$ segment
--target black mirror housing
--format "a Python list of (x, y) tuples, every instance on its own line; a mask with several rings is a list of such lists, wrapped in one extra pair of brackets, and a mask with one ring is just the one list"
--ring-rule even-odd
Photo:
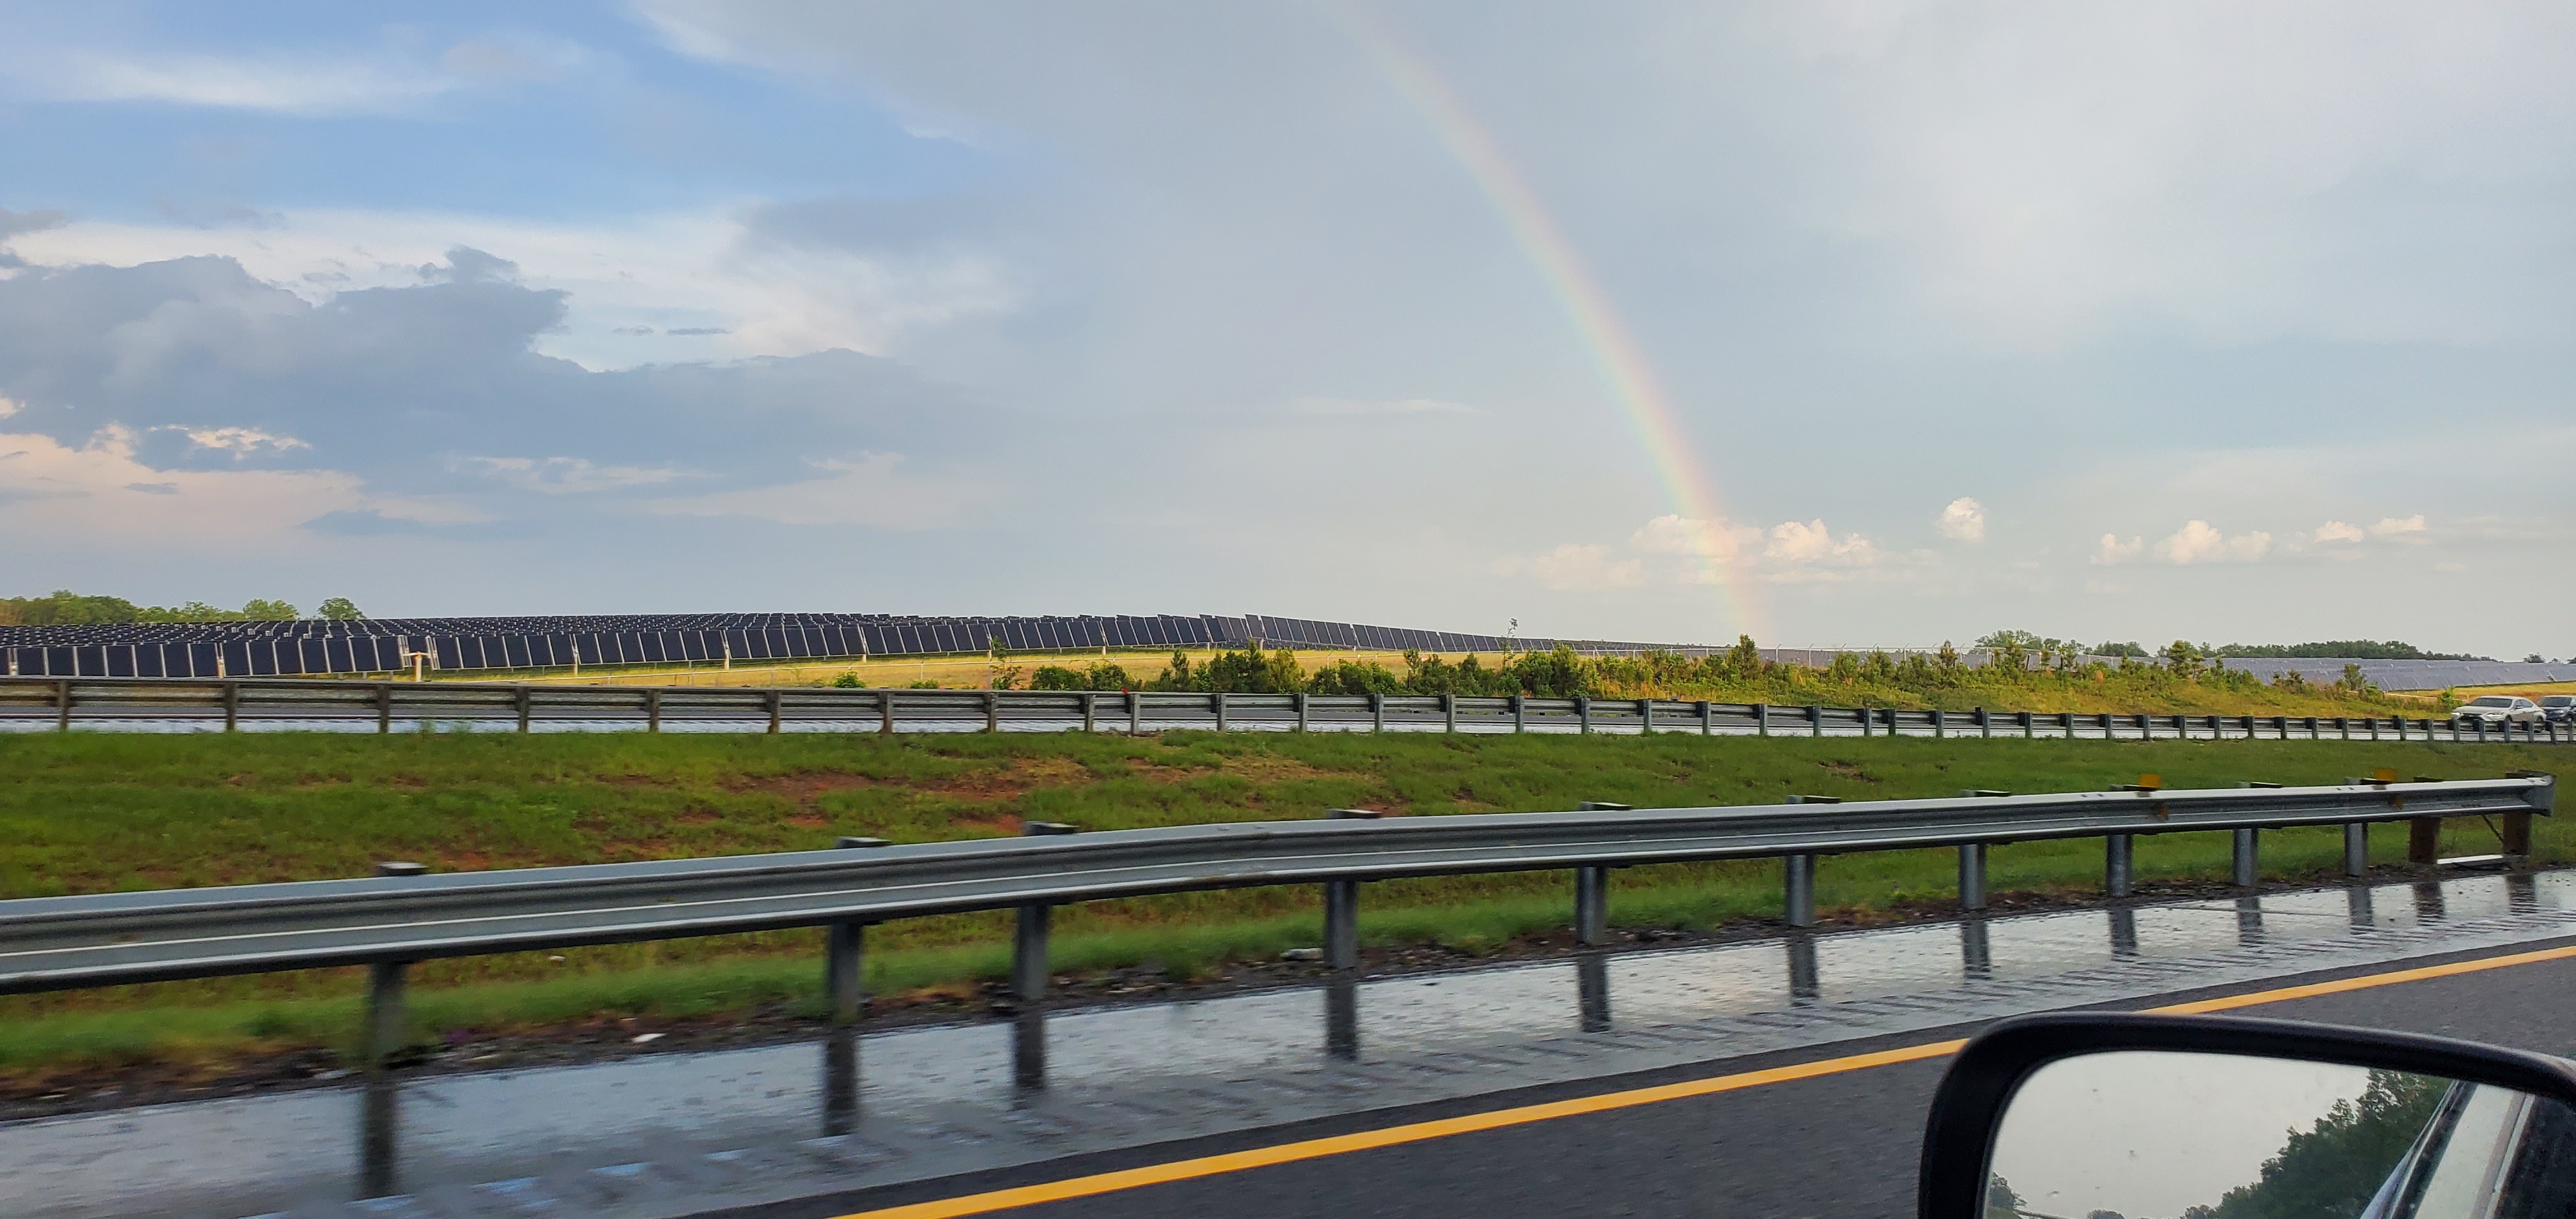
[(2301, 1061), (2433, 1075), (2509, 1089), (2576, 1107), (2576, 1066), (2548, 1056), (2413, 1034), (2235, 1017), (2145, 1015), (2128, 1013), (2064, 1013), (2018, 1017), (1998, 1023), (1969, 1042), (1953, 1061), (1935, 1094), (1925, 1134), (1918, 1180), (1919, 1219), (1984, 1219), (1988, 1167), (2005, 1110), (2024, 1081), (2040, 1068), (2065, 1059), (2121, 1051), (2161, 1051)]

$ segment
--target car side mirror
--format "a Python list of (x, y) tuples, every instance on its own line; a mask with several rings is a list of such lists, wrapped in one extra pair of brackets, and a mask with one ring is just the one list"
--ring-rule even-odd
[(2391, 1219), (2556, 1219), (2576, 1211), (2576, 1066), (2545, 1056), (2414, 1035), (2250, 1019), (2119, 1014), (2062, 1014), (2018, 1018), (1994, 1026), (1962, 1049), (1934, 1095), (1917, 1188), (1920, 1219), (2249, 1219), (2278, 1216)]

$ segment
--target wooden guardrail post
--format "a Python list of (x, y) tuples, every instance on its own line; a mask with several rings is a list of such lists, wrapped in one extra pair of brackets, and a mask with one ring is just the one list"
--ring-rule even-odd
[(1210, 706), (1214, 721), (1216, 731), (1222, 733), (1229, 729), (1229, 713), (1228, 693), (1218, 690), (1210, 695)]
[(647, 717), (648, 732), (657, 733), (661, 731), (663, 693), (658, 687), (646, 690), (645, 708)]
[[(1079, 695), (1079, 699), (1083, 722), (1083, 732), (1087, 734), (1096, 733), (1097, 692), (1085, 691)], [(1303, 725), (1303, 695), (1299, 695), (1300, 727), (1302, 731)]]
[(390, 733), (392, 720), (393, 684), (388, 681), (378, 683), (377, 694), (378, 731), (380, 735)]
[(1368, 696), (1372, 719), (1372, 732), (1381, 732), (1385, 731), (1384, 694), (1373, 693)]
[(55, 698), (57, 709), (57, 731), (67, 733), (70, 728), (72, 702), (71, 683), (68, 679), (55, 681)]
[(223, 682), (221, 695), (224, 714), (224, 731), (229, 732), (237, 731), (240, 696), (239, 682), (228, 680)]
[(517, 731), (523, 734), (531, 732), (532, 707), (531, 693), (528, 687), (523, 684), (515, 687), (515, 702), (517, 721)]
[(1444, 722), (1444, 733), (1454, 734), (1457, 730), (1456, 707), (1456, 696), (1452, 693), (1445, 693), (1440, 696)]

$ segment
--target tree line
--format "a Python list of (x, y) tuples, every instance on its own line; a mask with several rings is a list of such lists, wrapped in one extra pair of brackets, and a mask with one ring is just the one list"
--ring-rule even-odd
[[(254, 598), (235, 611), (192, 600), (176, 607), (140, 606), (124, 598), (59, 590), (47, 596), (0, 598), (0, 626), (103, 625), (137, 623), (200, 623), (238, 621), (289, 621), (301, 617), (298, 607), (286, 601)], [(348, 598), (336, 597), (323, 601), (316, 611), (320, 618), (348, 622), (365, 616)]]

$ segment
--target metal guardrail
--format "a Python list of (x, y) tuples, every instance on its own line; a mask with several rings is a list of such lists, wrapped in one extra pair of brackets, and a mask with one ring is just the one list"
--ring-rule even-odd
[(799, 725), (851, 731), (1064, 730), (1140, 732), (1172, 729), (1275, 730), (1669, 732), (1740, 735), (1995, 737), (2114, 739), (2220, 739), (2576, 742), (2576, 726), (2410, 718), (1908, 710), (1641, 699), (1558, 699), (1432, 695), (1242, 694), (582, 685), (268, 679), (213, 680), (0, 678), (0, 723), (67, 730), (81, 723), (156, 721), (175, 726), (330, 725), (512, 725), (518, 730), (639, 726), (656, 732), (668, 724), (777, 732)]
[(1820, 854), (1956, 846), (1963, 907), (1984, 906), (1986, 848), (1998, 842), (2103, 837), (2109, 892), (2127, 897), (2135, 835), (2233, 829), (2239, 882), (2250, 885), (2259, 829), (2334, 824), (2346, 827), (2346, 869), (2367, 871), (2367, 827), (2375, 822), (2500, 815), (2527, 850), (2529, 816), (2553, 812), (2554, 780), (2544, 776), (2472, 781), (2004, 796), (1988, 793), (1948, 799), (1638, 810), (1599, 805), (1572, 812), (1391, 818), (1346, 811), (1331, 818), (1075, 833), (1073, 827), (1034, 822), (1022, 838), (893, 845), (867, 838), (812, 852), (430, 875), (409, 864), (376, 878), (0, 900), (0, 994), (355, 964), (374, 966), (377, 1046), (389, 1048), (406, 964), (431, 958), (816, 926), (831, 928), (825, 978), (836, 1017), (857, 1014), (863, 926), (891, 919), (1013, 907), (1019, 911), (1013, 989), (1025, 1001), (1044, 996), (1049, 912), (1055, 904), (1233, 887), (1320, 883), (1326, 887), (1325, 960), (1336, 968), (1356, 965), (1359, 882), (1417, 876), (1574, 868), (1578, 937), (1592, 945), (1606, 941), (1609, 868), (1686, 861), (1783, 857), (1789, 923), (1815, 924), (1815, 861)]

